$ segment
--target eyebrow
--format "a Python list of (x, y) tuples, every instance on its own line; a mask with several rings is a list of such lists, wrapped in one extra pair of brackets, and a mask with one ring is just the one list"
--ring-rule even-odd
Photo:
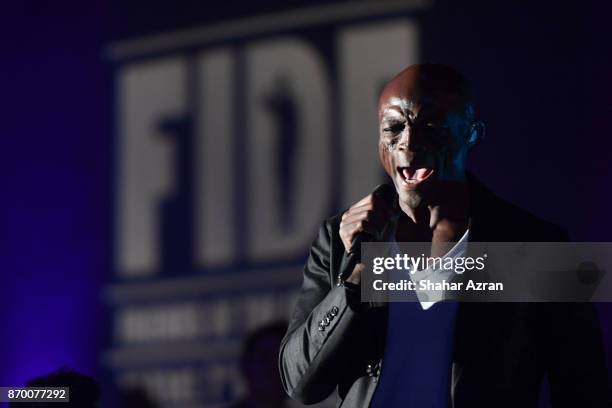
[(406, 122), (406, 120), (398, 118), (386, 118), (381, 121), (381, 125), (385, 126), (392, 125), (405, 124)]
[(399, 107), (395, 106), (392, 106), (385, 108), (382, 113), (382, 118), (386, 119), (390, 118), (388, 117), (393, 115), (394, 119), (398, 117), (405, 118), (405, 116), (403, 112)]

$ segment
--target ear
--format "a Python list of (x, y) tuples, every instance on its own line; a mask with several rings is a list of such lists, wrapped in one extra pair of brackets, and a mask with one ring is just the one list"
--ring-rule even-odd
[(483, 122), (479, 121), (474, 121), (470, 127), (469, 131), (468, 140), (468, 147), (471, 148), (484, 139), (485, 135), (485, 126)]

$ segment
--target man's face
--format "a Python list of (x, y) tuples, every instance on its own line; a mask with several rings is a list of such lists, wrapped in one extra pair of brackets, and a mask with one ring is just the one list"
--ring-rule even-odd
[(465, 181), (465, 171), (468, 147), (468, 135), (471, 124), (467, 118), (465, 106), (457, 110), (456, 98), (436, 91), (426, 91), (420, 85), (418, 68), (409, 68), (387, 85), (382, 94), (379, 103), (379, 156), (386, 171), (393, 181), (401, 202), (412, 208), (418, 207), (430, 191), (441, 186), (444, 181)]

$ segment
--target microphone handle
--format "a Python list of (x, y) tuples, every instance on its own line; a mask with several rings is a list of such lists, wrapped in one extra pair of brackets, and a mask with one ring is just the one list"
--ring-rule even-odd
[(343, 257), (340, 267), (340, 273), (339, 280), (343, 282), (345, 280), (350, 276), (354, 269), (357, 264), (361, 262), (361, 244), (365, 242), (370, 242), (373, 238), (370, 234), (364, 233), (359, 233), (355, 239), (352, 244), (350, 252)]

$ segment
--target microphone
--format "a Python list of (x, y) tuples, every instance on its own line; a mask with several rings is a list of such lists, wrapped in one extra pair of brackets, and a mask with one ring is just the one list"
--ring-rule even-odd
[[(362, 230), (354, 239), (349, 252), (345, 254), (341, 262), (339, 280), (339, 284), (349, 277), (355, 267), (361, 260), (361, 244), (365, 242), (370, 242), (374, 240), (374, 237), (370, 234)], [(381, 184), (371, 193), (376, 197), (381, 198), (388, 203), (393, 204), (396, 193), (394, 187), (388, 184)]]

